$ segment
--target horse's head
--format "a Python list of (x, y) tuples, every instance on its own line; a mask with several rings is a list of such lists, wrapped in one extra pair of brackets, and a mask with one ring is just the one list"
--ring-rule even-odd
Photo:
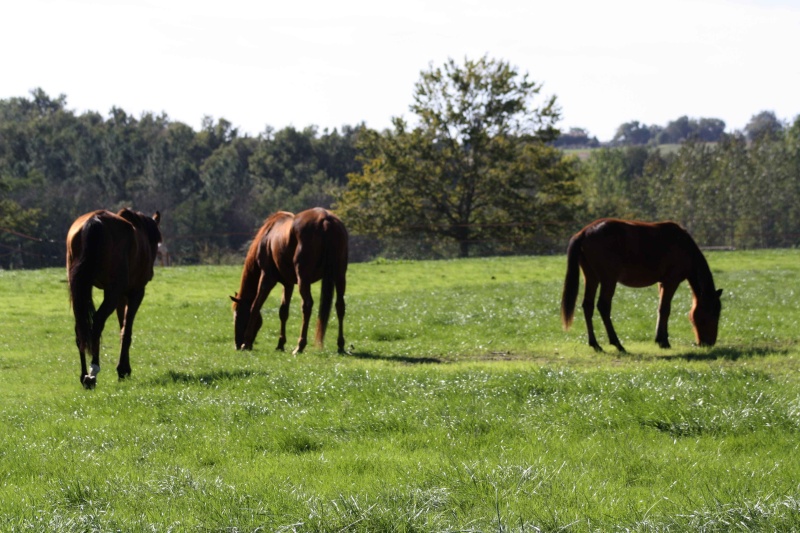
[[(250, 303), (243, 300), (238, 295), (230, 296), (233, 303), (232, 307), (234, 319), (235, 346), (237, 350), (251, 350), (253, 345), (254, 340), (262, 324), (262, 318), (259, 312), (254, 317), (251, 312)], [(250, 325), (251, 315), (254, 323)]]
[[(131, 210), (127, 208), (123, 208), (116, 214), (131, 223), (143, 235), (144, 239), (141, 244), (147, 243), (152, 261), (155, 264), (159, 244), (163, 239), (159, 228), (161, 217), (160, 212), (156, 211), (154, 215), (150, 217), (140, 212)], [(150, 276), (152, 279), (152, 272)]]
[(712, 346), (716, 343), (718, 331), (718, 327), (721, 310), (721, 299), (722, 289), (695, 296), (691, 310), (689, 314), (689, 318), (692, 323), (697, 343), (701, 346)]
[(156, 257), (158, 249), (158, 245), (162, 242), (162, 235), (159, 228), (161, 219), (160, 212), (156, 211), (152, 217), (143, 216), (143, 221), (144, 221), (151, 250), (151, 255), (154, 261)]

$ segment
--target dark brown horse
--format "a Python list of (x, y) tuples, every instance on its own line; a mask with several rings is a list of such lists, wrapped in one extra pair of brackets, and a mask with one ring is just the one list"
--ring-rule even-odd
[(322, 285), (315, 342), (320, 346), (324, 338), (332, 304), (334, 287), (336, 291), (336, 309), (339, 326), (338, 351), (344, 353), (343, 323), (345, 312), (344, 298), (348, 260), (348, 234), (340, 219), (326, 209), (314, 208), (295, 214), (281, 211), (270, 216), (256, 234), (245, 260), (239, 292), (232, 297), (235, 329), (235, 344), (238, 349), (251, 349), (262, 322), (260, 310), (273, 287), (278, 283), (283, 284), (283, 295), (279, 311), (280, 333), (277, 349), (283, 351), (286, 340), (285, 328), (289, 313), (289, 306), (295, 283), (302, 299), (303, 319), (301, 333), (294, 354), (301, 353), (307, 344), (307, 335), (313, 304), (311, 284), (322, 279)]
[[(130, 375), (129, 351), (134, 319), (145, 294), (145, 286), (153, 278), (153, 266), (161, 236), (158, 226), (160, 219), (158, 211), (152, 218), (124, 208), (117, 214), (103, 210), (87, 213), (76, 219), (70, 228), (67, 237), (67, 270), (72, 308), (75, 318), (75, 333), (81, 361), (80, 381), (86, 389), (95, 387), (97, 374), (100, 370), (99, 353), (100, 338), (107, 318), (116, 309), (121, 332), (121, 348), (117, 370), (120, 380)], [(104, 291), (103, 301), (96, 311), (92, 297), (93, 286)], [(91, 368), (87, 371), (86, 350), (92, 354)]]
[(687, 279), (693, 294), (693, 303), (689, 315), (698, 345), (712, 346), (716, 343), (721, 306), (720, 299), (722, 290), (716, 290), (710, 269), (700, 249), (685, 229), (673, 222), (649, 223), (611, 219), (600, 219), (589, 224), (571, 238), (567, 252), (568, 263), (562, 298), (561, 312), (564, 328), (568, 329), (572, 322), (579, 288), (579, 267), (583, 271), (585, 282), (584, 296), (582, 305), (587, 326), (589, 345), (598, 351), (603, 351), (595, 338), (592, 322), (595, 295), (599, 284), (600, 290), (597, 306), (610, 341), (620, 351), (625, 351), (614, 329), (611, 319), (611, 304), (617, 282), (632, 287), (644, 287), (659, 283), (659, 299), (656, 341), (662, 348), (669, 348), (668, 323), (673, 295), (682, 281)]

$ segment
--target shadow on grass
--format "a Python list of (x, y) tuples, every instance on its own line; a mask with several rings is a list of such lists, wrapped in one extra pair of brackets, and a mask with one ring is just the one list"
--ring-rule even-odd
[(242, 369), (243, 370), (220, 370), (207, 372), (195, 373), (176, 371), (171, 370), (165, 375), (159, 377), (154, 380), (158, 385), (164, 385), (172, 383), (198, 384), (211, 385), (219, 381), (245, 379), (255, 375), (255, 371)]
[(364, 352), (351, 352), (347, 355), (358, 359), (377, 360), (410, 364), (440, 364), (445, 362), (441, 359), (432, 357), (391, 356), (389, 355), (381, 355)]
[(675, 354), (662, 356), (657, 356), (656, 359), (663, 360), (707, 361), (720, 360), (725, 360), (736, 361), (742, 358), (753, 358), (764, 357), (772, 355), (788, 355), (789, 349), (785, 347), (781, 347), (765, 345), (759, 346), (749, 346), (741, 347), (729, 346), (714, 348), (707, 350), (701, 349), (693, 350), (679, 354)]

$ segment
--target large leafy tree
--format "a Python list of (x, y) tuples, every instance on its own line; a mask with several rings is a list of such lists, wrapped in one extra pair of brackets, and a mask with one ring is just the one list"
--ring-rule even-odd
[(631, 121), (620, 125), (617, 130), (611, 142), (616, 145), (643, 145), (648, 143), (652, 136), (651, 128), (644, 124), (641, 124), (637, 121)]
[(451, 59), (442, 66), (424, 71), (416, 85), (410, 109), (419, 120), (413, 128), (402, 118), (393, 118), (393, 129), (384, 132), (366, 131), (361, 138), (360, 146), (364, 154), (363, 172), (350, 174), (348, 186), (340, 198), (337, 206), (353, 231), (385, 238), (393, 236), (424, 236), (433, 241), (448, 239), (457, 244), (459, 256), (469, 256), (471, 247), (479, 245), (494, 253), (526, 240), (536, 233), (542, 238), (569, 217), (576, 163), (548, 144), (559, 135), (555, 125), (561, 115), (555, 97), (540, 97), (541, 86), (509, 64), (485, 56), (476, 61), (467, 59), (462, 66)]
[(655, 158), (660, 157), (657, 149), (649, 149), (644, 146), (627, 146), (616, 148), (605, 147), (592, 151), (582, 165), (583, 171), (578, 180), (581, 186), (585, 205), (585, 220), (604, 217), (635, 218), (648, 218), (652, 215), (648, 194), (648, 187), (643, 178), (646, 166)]
[(748, 139), (753, 142), (760, 140), (764, 138), (772, 139), (776, 138), (783, 129), (783, 125), (776, 115), (773, 111), (763, 111), (751, 117), (744, 129)]

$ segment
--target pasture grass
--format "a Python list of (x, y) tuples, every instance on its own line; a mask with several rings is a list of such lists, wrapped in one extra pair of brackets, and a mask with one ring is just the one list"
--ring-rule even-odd
[[(346, 335), (350, 355), (335, 354), (335, 317), (325, 347), (296, 356), (276, 351), (278, 289), (266, 301), (264, 326), (252, 352), (235, 352), (229, 295), (238, 287), (239, 267), (157, 268), (135, 326), (131, 378), (119, 383), (114, 369), (118, 348), (116, 323), (108, 321), (97, 390), (83, 391), (63, 269), (0, 273), (0, 531), (739, 531), (800, 529), (800, 391), (798, 282), (800, 251), (708, 252), (717, 285), (724, 289), (719, 345), (711, 349), (694, 347), (687, 319), (691, 296), (685, 283), (676, 297), (670, 327), (672, 349), (662, 351), (654, 344), (656, 289), (618, 289), (612, 316), (628, 353), (594, 353), (586, 344), (582, 316), (568, 333), (561, 329), (559, 313), (564, 257), (518, 257), (429, 262), (374, 262), (349, 266)], [(299, 331), (299, 300), (296, 295), (289, 327), (290, 341)], [(608, 344), (597, 317), (598, 341)]]

